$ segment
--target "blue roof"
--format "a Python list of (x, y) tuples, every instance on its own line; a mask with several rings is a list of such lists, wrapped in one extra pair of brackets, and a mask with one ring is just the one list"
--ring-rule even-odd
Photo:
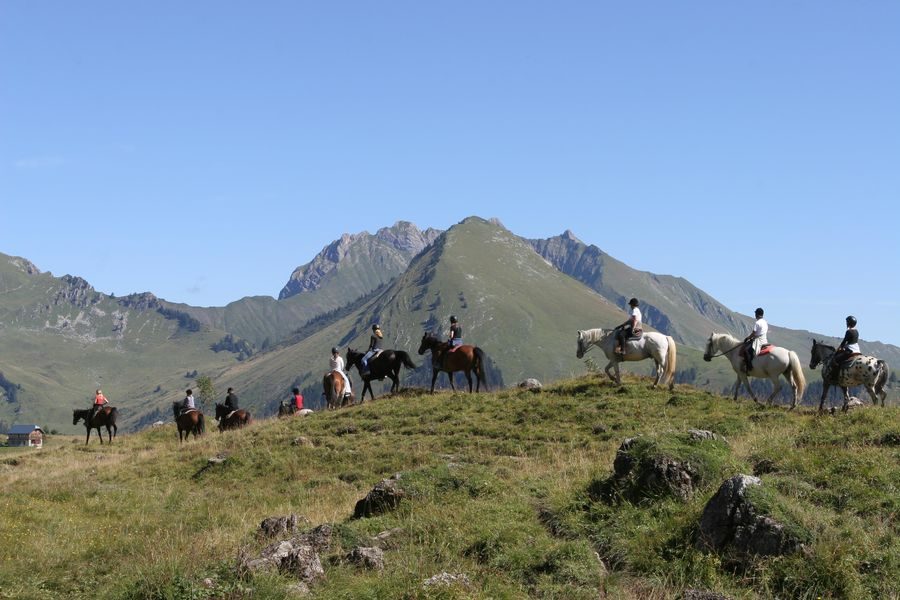
[(22, 424), (20, 425), (14, 425), (9, 429), (8, 434), (29, 434), (37, 430), (41, 430), (40, 426), (33, 424)]

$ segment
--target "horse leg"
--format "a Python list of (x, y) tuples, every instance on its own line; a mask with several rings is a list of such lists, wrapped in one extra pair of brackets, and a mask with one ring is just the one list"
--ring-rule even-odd
[(103, 445), (102, 435), (102, 431), (99, 425), (98, 427), (97, 425), (98, 437), (100, 440), (101, 445)]
[(85, 445), (88, 445), (89, 440), (91, 431), (90, 427), (87, 427), (87, 435)]
[(606, 374), (610, 380), (615, 382), (616, 380), (610, 370), (615, 364), (618, 371), (617, 362), (612, 358), (606, 366), (604, 370)]
[(464, 371), (466, 378), (468, 382), (468, 388), (470, 395), (472, 392), (472, 382), (471, 371), (468, 369)]
[(438, 376), (439, 372), (437, 368), (433, 367), (433, 373), (430, 393), (432, 394), (434, 393), (435, 383)]
[(849, 401), (850, 397), (849, 392), (849, 388), (844, 386), (840, 386), (843, 392), (844, 403), (843, 401), (842, 411), (847, 411), (849, 408)]
[(826, 399), (829, 390), (831, 386), (823, 381), (823, 391), (820, 400), (819, 413), (822, 413), (824, 410), (824, 403)]
[(654, 362), (656, 366), (656, 377), (654, 382), (652, 385), (653, 388), (657, 387), (661, 379), (663, 371), (661, 363), (654, 358)]
[(878, 397), (876, 394), (873, 384), (870, 383), (865, 385), (866, 389), (873, 401), (873, 405), (877, 406), (878, 402)]
[(776, 374), (774, 378), (770, 378), (773, 384), (773, 391), (769, 396), (766, 401), (766, 405), (771, 406), (774, 398), (780, 393), (782, 386), (780, 378), (780, 375)]

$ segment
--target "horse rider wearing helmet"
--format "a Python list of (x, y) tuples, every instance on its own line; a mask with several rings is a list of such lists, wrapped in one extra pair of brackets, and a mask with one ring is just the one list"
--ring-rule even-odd
[(350, 394), (351, 391), (349, 378), (345, 371), (345, 365), (343, 357), (340, 356), (339, 351), (337, 347), (333, 347), (331, 350), (331, 356), (329, 364), (329, 373), (336, 371), (344, 378), (344, 394)]
[(462, 335), (462, 328), (459, 324), (456, 316), (451, 315), (450, 318), (449, 342), (451, 349), (459, 346), (463, 344)]
[(763, 318), (765, 311), (761, 308), (756, 308), (755, 313), (756, 320), (752, 332), (745, 338), (741, 349), (741, 353), (745, 361), (745, 372), (749, 374), (752, 370), (752, 363), (753, 359), (759, 352), (762, 347), (768, 344), (767, 337), (768, 325), (767, 321)]
[(639, 302), (637, 298), (631, 298), (627, 304), (631, 307), (629, 320), (615, 328), (616, 343), (615, 354), (622, 358), (625, 354), (625, 344), (628, 339), (632, 337), (639, 337), (642, 332), (642, 315), (639, 306)]
[(846, 322), (847, 328), (844, 336), (832, 359), (832, 364), (836, 367), (838, 367), (853, 355), (860, 353), (859, 340), (859, 334), (856, 328), (857, 319), (851, 315), (846, 317)]
[(374, 324), (372, 327), (372, 334), (370, 338), (370, 343), (366, 353), (361, 360), (363, 371), (360, 376), (367, 375), (369, 371), (368, 360), (374, 355), (382, 349), (383, 334), (378, 324)]

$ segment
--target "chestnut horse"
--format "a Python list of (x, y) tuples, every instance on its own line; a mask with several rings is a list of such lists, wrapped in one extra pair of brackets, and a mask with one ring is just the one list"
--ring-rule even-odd
[(399, 372), (402, 365), (415, 370), (416, 366), (412, 361), (407, 352), (400, 350), (385, 350), (368, 360), (369, 371), (366, 375), (362, 375), (362, 368), (361, 361), (365, 353), (348, 348), (346, 359), (347, 370), (355, 366), (364, 383), (363, 390), (360, 399), (360, 403), (364, 400), (367, 389), (373, 401), (375, 397), (370, 383), (372, 379), (383, 380), (386, 376), (392, 380), (391, 393), (399, 390)]
[(468, 382), (469, 393), (472, 393), (472, 379), (471, 374), (474, 370), (477, 379), (475, 392), (480, 391), (480, 386), (483, 382), (487, 390), (487, 385), (484, 368), (485, 359), (483, 351), (478, 347), (470, 345), (461, 345), (451, 351), (449, 342), (444, 342), (431, 333), (426, 332), (423, 336), (418, 352), (420, 356), (430, 349), (432, 356), (432, 372), (431, 393), (434, 393), (435, 383), (438, 375), (441, 371), (448, 373), (451, 389), (455, 390), (453, 379), (453, 373), (457, 371), (463, 371)]
[(345, 381), (344, 376), (339, 372), (334, 370), (324, 375), (323, 380), (323, 388), (327, 409), (333, 409), (353, 404), (354, 400), (352, 393), (345, 394)]
[(105, 426), (107, 430), (110, 444), (117, 431), (116, 421), (117, 419), (117, 408), (105, 405), (94, 414), (93, 418), (90, 417), (91, 409), (77, 409), (73, 410), (73, 425), (77, 424), (79, 420), (84, 419), (87, 435), (85, 444), (88, 444), (92, 427), (96, 428), (99, 436), (101, 445), (103, 444), (101, 426)]
[(232, 411), (223, 404), (215, 403), (215, 419), (219, 421), (219, 431), (221, 432), (227, 429), (235, 429), (244, 427), (252, 422), (251, 416), (249, 412), (243, 409)]
[(205, 426), (203, 413), (197, 409), (193, 409), (183, 413), (179, 414), (181, 410), (181, 403), (177, 402), (172, 404), (179, 435), (179, 441), (182, 442), (187, 439), (190, 434), (193, 434), (195, 438), (205, 433)]

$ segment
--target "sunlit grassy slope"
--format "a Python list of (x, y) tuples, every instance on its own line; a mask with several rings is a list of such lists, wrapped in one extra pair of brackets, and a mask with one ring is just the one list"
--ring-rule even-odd
[[(621, 388), (590, 374), (533, 393), (515, 390), (475, 395), (423, 395), (415, 391), (350, 408), (301, 418), (261, 421), (242, 431), (210, 434), (180, 446), (172, 425), (118, 438), (112, 446), (83, 445), (83, 438), (51, 437), (42, 451), (0, 453), (0, 476), (5, 483), (0, 504), (0, 598), (289, 598), (290, 577), (275, 574), (240, 577), (236, 569), (239, 553), (260, 551), (255, 528), (264, 517), (297, 513), (309, 519), (309, 525), (334, 524), (333, 548), (322, 557), (327, 578), (311, 588), (315, 598), (635, 598), (680, 598), (687, 587), (722, 592), (733, 598), (896, 598), (900, 583), (900, 409), (870, 407), (836, 417), (758, 407), (679, 385), (673, 393), (650, 389), (648, 379), (629, 378)], [(806, 551), (790, 557), (753, 559), (739, 569), (715, 555), (695, 550), (692, 541), (700, 512), (721, 481), (732, 474), (760, 472), (774, 511), (806, 535)], [(606, 502), (595, 493), (610, 476), (616, 450), (625, 438), (637, 436), (671, 445), (690, 427), (709, 430), (727, 438), (703, 465), (703, 485), (687, 503), (667, 498)], [(398, 510), (382, 516), (351, 521), (353, 506), (377, 481), (399, 472), (409, 495)], [(397, 528), (386, 545), (384, 572), (361, 571), (342, 558), (354, 545), (370, 545), (376, 533)], [(442, 572), (465, 574), (472, 583), (436, 589), (423, 587), (424, 579)], [(225, 463), (207, 468), (209, 457), (227, 456)], [(312, 444), (293, 443), (302, 436)]]

